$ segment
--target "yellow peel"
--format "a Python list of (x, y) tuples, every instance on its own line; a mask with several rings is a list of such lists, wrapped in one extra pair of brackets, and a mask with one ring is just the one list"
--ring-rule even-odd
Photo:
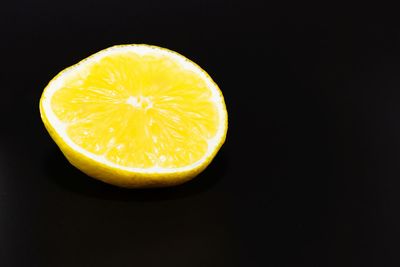
[(193, 178), (207, 167), (215, 156), (225, 140), (228, 126), (227, 112), (222, 93), (208, 74), (197, 65), (180, 54), (164, 48), (146, 45), (120, 45), (103, 50), (66, 69), (53, 78), (43, 92), (40, 102), (40, 113), (45, 126), (51, 136), (71, 164), (90, 176), (110, 184), (128, 188), (172, 186), (183, 183)]

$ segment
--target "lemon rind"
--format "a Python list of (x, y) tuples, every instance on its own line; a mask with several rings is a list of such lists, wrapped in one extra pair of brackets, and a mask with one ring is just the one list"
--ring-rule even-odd
[[(225, 141), (228, 127), (228, 120), (226, 108), (223, 96), (218, 86), (206, 72), (195, 63), (176, 52), (155, 46), (140, 44), (118, 45), (100, 51), (72, 66), (62, 71), (49, 82), (42, 95), (40, 102), (40, 111), (42, 119), (48, 131), (67, 158), (72, 164), (88, 174), (106, 182), (128, 187), (142, 184), (146, 185), (159, 184), (158, 180), (163, 176), (171, 179), (168, 181), (164, 180), (165, 184), (182, 182), (192, 178), (207, 167)], [(187, 166), (174, 168), (166, 168), (157, 166), (148, 168), (129, 167), (120, 165), (107, 160), (104, 156), (94, 154), (84, 149), (73, 142), (65, 131), (66, 127), (57, 117), (54, 113), (50, 105), (53, 94), (63, 85), (63, 81), (71, 74), (75, 73), (93, 61), (97, 61), (106, 56), (130, 51), (142, 55), (148, 54), (155, 55), (165, 55), (170, 57), (177, 61), (181, 66), (194, 72), (205, 81), (212, 94), (212, 100), (217, 106), (220, 122), (216, 135), (208, 141), (208, 149), (204, 156), (199, 160)], [(99, 173), (92, 168), (98, 168)], [(111, 174), (115, 178), (109, 178)]]

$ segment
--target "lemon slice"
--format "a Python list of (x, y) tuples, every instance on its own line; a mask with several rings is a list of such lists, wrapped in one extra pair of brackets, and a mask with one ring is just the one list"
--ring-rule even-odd
[(193, 178), (207, 167), (215, 156), (225, 140), (228, 126), (226, 108), (222, 93), (207, 73), (197, 65), (180, 54), (164, 48), (146, 45), (120, 45), (103, 50), (64, 70), (55, 77), (44, 90), (40, 102), (40, 113), (45, 126), (49, 133), (71, 164), (90, 176), (110, 184), (129, 188), (170, 186), (180, 184)]

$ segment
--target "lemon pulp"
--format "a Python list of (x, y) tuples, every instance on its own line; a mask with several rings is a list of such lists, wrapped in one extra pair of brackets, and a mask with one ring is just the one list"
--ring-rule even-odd
[(208, 140), (215, 136), (219, 119), (217, 109), (211, 100), (212, 94), (205, 81), (192, 71), (184, 68), (166, 56), (159, 56), (139, 55), (132, 52), (105, 57), (96, 62), (91, 63), (83, 73), (78, 73), (69, 78), (60, 89), (55, 92), (51, 101), (52, 109), (61, 122), (65, 124), (67, 134), (75, 144), (96, 155), (101, 156), (113, 163), (127, 167), (146, 168), (152, 167), (173, 168), (186, 166), (195, 163), (206, 153), (208, 146)]

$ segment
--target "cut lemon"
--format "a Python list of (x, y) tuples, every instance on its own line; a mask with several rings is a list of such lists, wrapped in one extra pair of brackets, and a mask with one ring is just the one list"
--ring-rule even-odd
[(215, 156), (225, 140), (228, 126), (226, 109), (222, 93), (207, 73), (197, 65), (180, 54), (164, 48), (146, 45), (120, 45), (103, 50), (64, 70), (53, 79), (44, 90), (40, 102), (40, 113), (45, 126), (49, 133), (71, 164), (90, 176), (110, 184), (129, 188), (170, 186), (180, 184), (193, 178), (207, 167)]

